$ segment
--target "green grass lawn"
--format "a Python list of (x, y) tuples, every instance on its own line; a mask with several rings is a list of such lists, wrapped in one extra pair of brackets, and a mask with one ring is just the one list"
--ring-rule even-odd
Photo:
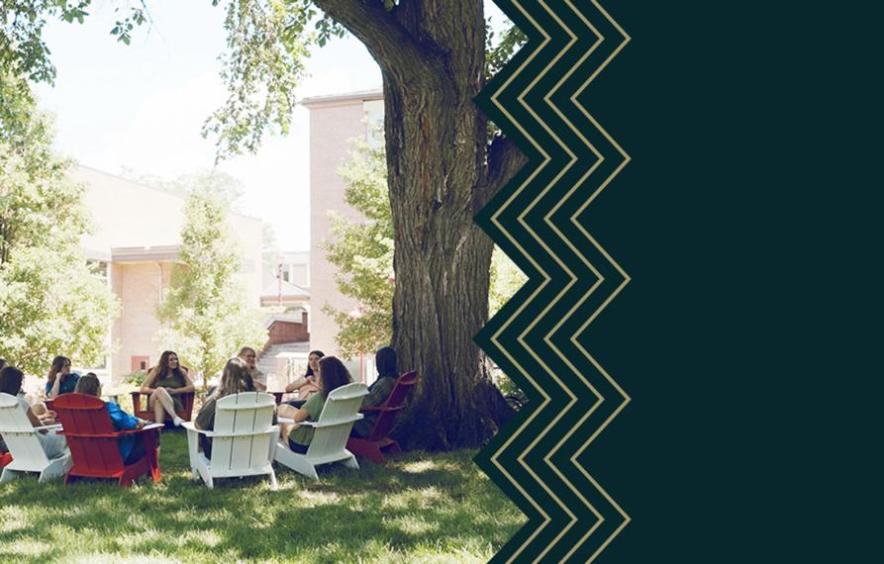
[(129, 490), (104, 481), (79, 481), (65, 487), (60, 480), (41, 485), (33, 474), (0, 486), (0, 563), (55, 560), (91, 562), (225, 561), (248, 560), (277, 562), (486, 561), (523, 525), (524, 517), (472, 462), (474, 450), (442, 454), (411, 453), (400, 455), (381, 467), (364, 461), (358, 471), (336, 466), (325, 467), (318, 481), (309, 480), (277, 464), (278, 491), (271, 491), (268, 478), (219, 479), (214, 490), (191, 480), (184, 433), (165, 431), (161, 441), (162, 482), (155, 485), (144, 477)]

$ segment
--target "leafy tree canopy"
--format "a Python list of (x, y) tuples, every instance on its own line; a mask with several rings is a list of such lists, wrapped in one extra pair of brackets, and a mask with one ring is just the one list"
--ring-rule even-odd
[(80, 248), (81, 237), (88, 232), (89, 218), (82, 201), (84, 188), (70, 181), (66, 176), (70, 163), (55, 156), (51, 149), (52, 136), (50, 120), (36, 109), (23, 80), (4, 73), (0, 82), (0, 100), (14, 101), (11, 106), (0, 105), (15, 115), (12, 127), (0, 128), (0, 356), (31, 373), (43, 373), (54, 355), (63, 354), (82, 364), (97, 364), (107, 352), (107, 328), (117, 309), (116, 301), (104, 280), (89, 266)]
[(171, 288), (159, 309), (160, 318), (165, 324), (158, 337), (163, 347), (178, 352), (184, 363), (202, 374), (204, 387), (209, 377), (222, 369), (227, 360), (243, 346), (251, 346), (259, 350), (265, 343), (267, 336), (260, 312), (247, 306), (244, 293), (235, 276), (240, 266), (239, 255), (226, 227), (226, 218), (229, 205), (225, 197), (226, 192), (217, 190), (226, 183), (210, 174), (202, 178), (188, 177), (185, 183), (188, 195), (185, 211), (185, 224), (181, 232), (182, 245), (179, 255), (180, 263), (173, 272)]
[[(295, 91), (306, 72), (304, 62), (311, 50), (347, 33), (344, 27), (320, 8), (324, 2), (311, 0), (210, 0), (213, 6), (224, 5), (228, 48), (222, 55), (222, 78), (228, 90), (228, 96), (224, 104), (207, 118), (203, 128), (204, 136), (215, 136), (218, 159), (245, 151), (255, 152), (269, 129), (288, 134), (295, 105)], [(0, 70), (36, 82), (53, 83), (57, 72), (51, 61), (51, 53), (42, 36), (46, 24), (52, 20), (81, 24), (88, 15), (93, 0), (0, 0)], [(509, 25), (495, 35), (488, 20), (486, 77), (499, 71), (526, 38), (518, 28)], [(150, 22), (149, 1), (139, 0), (135, 2), (118, 2), (116, 9), (119, 17), (110, 31), (121, 43), (130, 44), (137, 27)], [(368, 0), (380, 10), (392, 11), (400, 3), (392, 0)], [(5, 103), (0, 106), (0, 113), (8, 107)]]

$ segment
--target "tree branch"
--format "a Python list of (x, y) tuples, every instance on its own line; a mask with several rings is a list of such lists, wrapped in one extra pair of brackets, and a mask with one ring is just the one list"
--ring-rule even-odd
[(401, 69), (418, 70), (420, 62), (429, 62), (433, 56), (427, 49), (423, 49), (416, 39), (397, 21), (392, 12), (387, 11), (382, 0), (314, 0), (315, 5), (357, 37), (366, 47), (383, 70), (401, 78)]
[(496, 135), (488, 148), (487, 171), (486, 180), (482, 194), (481, 206), (488, 202), (505, 184), (511, 180), (528, 161), (512, 139), (502, 135)]

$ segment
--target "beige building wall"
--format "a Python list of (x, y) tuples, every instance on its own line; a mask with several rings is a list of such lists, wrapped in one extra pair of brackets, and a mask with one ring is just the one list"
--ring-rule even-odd
[[(109, 363), (110, 375), (114, 381), (132, 372), (132, 356), (147, 356), (150, 364), (155, 363), (161, 352), (154, 338), (160, 327), (156, 312), (170, 283), (172, 269), (177, 259), (181, 229), (184, 223), (184, 198), (87, 167), (74, 167), (71, 178), (86, 185), (85, 202), (92, 219), (92, 233), (84, 237), (81, 243), (89, 258), (109, 263), (109, 282), (120, 303), (120, 315), (110, 328), (112, 351)], [(238, 214), (229, 214), (227, 219), (228, 229), (236, 244), (241, 258), (241, 268), (236, 277), (243, 288), (249, 305), (258, 309), (262, 288), (261, 269), (262, 221)]]
[[(328, 213), (333, 210), (347, 217), (357, 219), (361, 217), (358, 212), (347, 205), (344, 199), (344, 184), (338, 173), (339, 168), (345, 161), (350, 150), (350, 139), (358, 137), (366, 138), (370, 128), (368, 122), (377, 112), (377, 103), (370, 102), (382, 100), (382, 93), (378, 90), (348, 95), (310, 98), (301, 102), (309, 109), (310, 131), (310, 194), (311, 218), (310, 279), (310, 349), (319, 349), (328, 354), (338, 354), (335, 339), (337, 327), (332, 318), (323, 312), (323, 307), (326, 303), (341, 311), (351, 311), (358, 305), (355, 301), (339, 294), (335, 280), (336, 269), (327, 259), (323, 246), (330, 236), (331, 226)], [(351, 367), (351, 372), (358, 368), (358, 359)]]
[(154, 339), (161, 325), (155, 313), (165, 295), (171, 279), (172, 262), (144, 262), (142, 263), (131, 263), (113, 264), (111, 278), (112, 286), (121, 303), (120, 315), (115, 322), (112, 331), (112, 339), (115, 352), (112, 356), (112, 373), (118, 377), (124, 376), (132, 371), (131, 360), (132, 356), (148, 356), (148, 366), (154, 365), (161, 354)]

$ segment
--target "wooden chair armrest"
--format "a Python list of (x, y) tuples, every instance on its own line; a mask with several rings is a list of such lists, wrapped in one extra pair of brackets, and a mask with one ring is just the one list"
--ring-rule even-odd
[(392, 407), (376, 406), (367, 406), (360, 409), (360, 413), (374, 413), (393, 412), (401, 410), (405, 408), (405, 405), (401, 405), (399, 406)]
[(116, 433), (120, 436), (135, 435), (140, 434), (144, 432), (149, 432), (154, 431), (165, 426), (161, 424), (150, 424), (138, 429), (121, 430)]
[(364, 415), (358, 413), (350, 417), (339, 419), (332, 421), (326, 421), (321, 424), (317, 422), (309, 421), (305, 421), (300, 423), (300, 425), (316, 428), (328, 427), (335, 426), (339, 425), (343, 423), (354, 422), (363, 419)]
[[(128, 431), (118, 431), (113, 433), (95, 433), (97, 434), (89, 433), (91, 434), (73, 433), (59, 432), (56, 434), (68, 437), (80, 437), (92, 439), (95, 438), (107, 438), (116, 439), (126, 435), (132, 433)], [(138, 429), (137, 432), (141, 432)]]
[(195, 429), (194, 430), (208, 437), (229, 438), (227, 437), (249, 436), (262, 434), (275, 435), (279, 433), (279, 426), (273, 426), (264, 431), (254, 431), (232, 432), (218, 432)]

